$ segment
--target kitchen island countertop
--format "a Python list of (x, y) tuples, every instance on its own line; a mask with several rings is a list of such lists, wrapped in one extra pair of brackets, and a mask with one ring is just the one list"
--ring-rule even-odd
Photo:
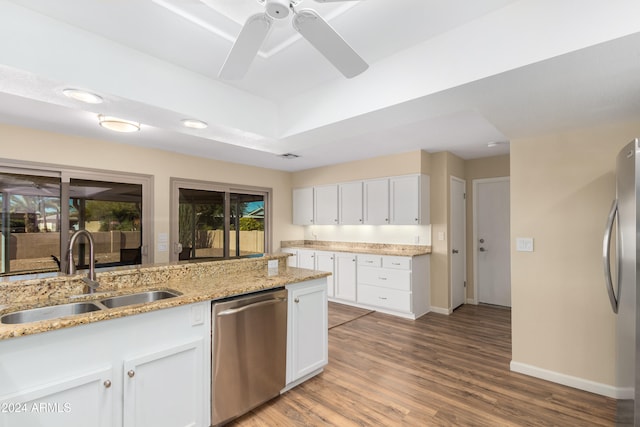
[[(122, 268), (98, 273), (97, 278), (101, 284), (100, 291), (93, 294), (82, 294), (84, 272), (75, 276), (56, 275), (52, 277), (20, 281), (16, 280), (0, 282), (0, 294), (3, 298), (0, 302), (0, 316), (14, 311), (73, 302), (89, 301), (151, 290), (174, 290), (182, 294), (177, 297), (151, 302), (40, 321), (21, 324), (0, 324), (0, 340), (43, 332), (137, 314), (160, 309), (229, 297), (282, 287), (289, 284), (325, 277), (331, 273), (295, 268), (286, 266), (286, 254), (272, 254), (257, 258), (192, 263), (179, 263), (149, 266), (139, 266), (127, 269)], [(279, 267), (268, 269), (267, 262), (276, 259)]]

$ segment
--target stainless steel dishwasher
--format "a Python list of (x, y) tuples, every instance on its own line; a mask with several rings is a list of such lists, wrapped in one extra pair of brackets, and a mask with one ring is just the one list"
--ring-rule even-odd
[(213, 303), (212, 308), (212, 400), (211, 421), (214, 426), (226, 423), (278, 395), (285, 385), (286, 379), (287, 304), (287, 291), (283, 289), (253, 294)]

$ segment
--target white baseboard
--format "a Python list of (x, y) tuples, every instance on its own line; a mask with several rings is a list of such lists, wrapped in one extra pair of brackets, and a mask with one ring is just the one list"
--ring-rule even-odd
[(452, 310), (448, 308), (444, 308), (431, 306), (430, 309), (430, 311), (438, 314), (450, 315), (453, 311)]
[(511, 361), (510, 366), (511, 371), (542, 379), (593, 393), (616, 399), (633, 399), (634, 395), (634, 390), (630, 387), (617, 387), (588, 380), (537, 367), (519, 362)]

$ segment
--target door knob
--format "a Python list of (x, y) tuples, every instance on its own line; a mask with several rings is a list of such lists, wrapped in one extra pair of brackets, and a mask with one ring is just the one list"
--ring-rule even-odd
[(135, 371), (133, 370), (129, 370), (127, 373), (127, 375), (131, 378), (133, 378), (135, 375)]
[(479, 250), (480, 252), (484, 252), (488, 251), (483, 247), (480, 247)]
[(479, 240), (480, 243), (484, 243), (486, 241), (482, 238), (480, 239)]
[(111, 385), (111, 381), (107, 379), (108, 380), (105, 380), (103, 384), (105, 388), (110, 388), (112, 384)]
[(452, 252), (453, 254), (457, 254), (460, 252), (456, 249), (453, 249)]

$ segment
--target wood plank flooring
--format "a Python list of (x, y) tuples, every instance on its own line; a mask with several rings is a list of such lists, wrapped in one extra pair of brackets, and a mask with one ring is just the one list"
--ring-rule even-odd
[(233, 422), (234, 426), (573, 426), (615, 426), (616, 401), (611, 399), (515, 373), (510, 372), (511, 345), (510, 310), (498, 307), (465, 305), (449, 316), (430, 313), (415, 321), (407, 320), (375, 312), (363, 314), (345, 306), (331, 305), (330, 312), (335, 326), (329, 330), (329, 364), (323, 373)]

